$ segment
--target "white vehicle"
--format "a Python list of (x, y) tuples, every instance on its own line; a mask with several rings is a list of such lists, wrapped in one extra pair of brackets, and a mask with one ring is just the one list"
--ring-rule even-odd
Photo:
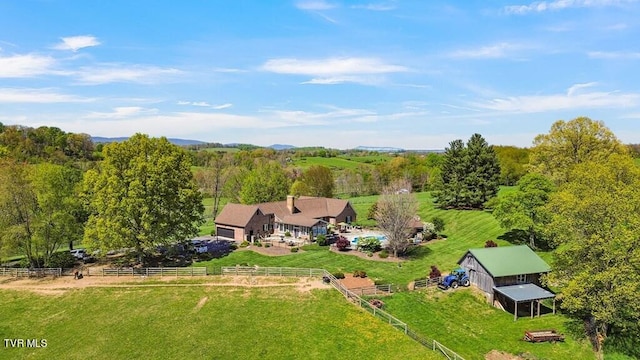
[(75, 250), (70, 250), (70, 252), (75, 258), (79, 260), (83, 260), (88, 257), (88, 255), (85, 249), (73, 249)]

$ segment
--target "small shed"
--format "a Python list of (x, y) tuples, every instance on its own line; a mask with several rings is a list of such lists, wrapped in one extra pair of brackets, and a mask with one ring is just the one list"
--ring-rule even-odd
[(540, 277), (551, 271), (550, 266), (526, 245), (512, 246), (470, 249), (464, 254), (458, 262), (459, 265), (467, 270), (471, 283), (475, 285), (486, 294), (492, 304), (500, 303), (505, 309), (509, 305), (514, 305), (514, 315), (517, 319), (518, 303), (530, 303), (532, 316), (535, 301), (540, 308), (540, 300), (551, 298), (555, 299), (555, 295), (547, 289), (542, 288)]

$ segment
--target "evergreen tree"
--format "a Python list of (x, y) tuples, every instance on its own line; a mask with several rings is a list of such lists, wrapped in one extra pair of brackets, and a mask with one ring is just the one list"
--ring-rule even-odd
[(460, 140), (452, 141), (446, 150), (442, 164), (441, 181), (435, 194), (436, 201), (439, 206), (446, 208), (482, 208), (484, 203), (496, 195), (499, 189), (500, 167), (495, 153), (480, 134), (474, 134), (466, 145)]

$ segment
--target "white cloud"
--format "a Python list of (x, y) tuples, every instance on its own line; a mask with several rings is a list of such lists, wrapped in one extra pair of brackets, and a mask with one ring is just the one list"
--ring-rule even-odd
[(604, 59), (629, 59), (633, 60), (636, 59), (640, 59), (640, 52), (609, 52), (597, 51), (593, 51), (588, 53), (589, 58)]
[(523, 48), (523, 46), (515, 44), (507, 43), (499, 43), (494, 45), (484, 46), (479, 48), (471, 49), (458, 50), (453, 52), (449, 54), (450, 57), (457, 58), (487, 59), (494, 58), (503, 58), (511, 55), (514, 51), (519, 50)]
[(218, 110), (229, 108), (233, 106), (233, 104), (229, 103), (222, 104), (218, 105), (212, 105), (206, 102), (202, 101), (197, 102), (183, 101), (178, 101), (177, 105), (187, 105), (201, 107), (207, 107)]
[(59, 93), (52, 89), (26, 89), (4, 88), (0, 88), (0, 103), (64, 103), (87, 102), (95, 101), (94, 99), (78, 97), (77, 96)]
[(353, 5), (352, 8), (357, 9), (361, 9), (373, 11), (388, 11), (396, 9), (396, 7), (394, 4), (386, 3), (368, 3), (370, 4), (357, 5)]
[(87, 115), (87, 118), (92, 119), (123, 119), (142, 116), (140, 115), (145, 115), (157, 113), (158, 109), (148, 109), (141, 107), (132, 107), (118, 107), (114, 108), (112, 112), (92, 112)]
[(212, 106), (213, 109), (219, 110), (229, 108), (233, 106), (234, 105), (230, 103), (226, 103), (224, 104)]
[(640, 93), (604, 92), (586, 92), (578, 94), (575, 92), (579, 89), (583, 89), (593, 85), (593, 83), (587, 84), (577, 84), (568, 89), (567, 94), (540, 95), (499, 98), (484, 102), (477, 102), (472, 105), (482, 109), (492, 110), (501, 112), (522, 113), (534, 113), (572, 109), (614, 108), (627, 107), (636, 107), (640, 105)]
[(348, 82), (352, 82), (364, 84), (372, 84), (379, 83), (382, 79), (370, 75), (404, 72), (409, 71), (406, 67), (398, 65), (389, 64), (379, 59), (373, 58), (361, 58), (353, 57), (351, 58), (336, 58), (307, 60), (303, 60), (291, 58), (273, 59), (267, 61), (262, 67), (263, 70), (281, 74), (300, 75), (312, 76), (313, 78), (303, 83), (312, 84), (336, 84)]
[(337, 7), (337, 5), (332, 3), (327, 2), (322, 0), (309, 0), (305, 1), (299, 1), (294, 4), (298, 9), (315, 11), (322, 10), (329, 10)]
[(108, 64), (100, 67), (85, 67), (75, 73), (80, 83), (92, 85), (119, 82), (125, 82), (149, 84), (172, 81), (178, 75), (184, 74), (181, 70), (170, 68), (165, 68), (153, 66), (112, 64)]
[(82, 48), (91, 47), (96, 46), (101, 44), (99, 40), (95, 37), (91, 35), (84, 35), (80, 36), (65, 37), (61, 38), (62, 42), (55, 45), (53, 48), (59, 50), (70, 50), (75, 52)]
[(591, 87), (597, 85), (597, 82), (591, 82), (587, 83), (584, 83), (576, 84), (570, 87), (567, 92), (567, 96), (572, 96), (578, 91), (585, 88)]
[(16, 78), (31, 77), (44, 74), (51, 73), (56, 62), (52, 57), (30, 54), (24, 55), (0, 56), (0, 78)]
[(511, 5), (504, 7), (504, 12), (508, 14), (514, 14), (521, 15), (534, 12), (556, 11), (570, 8), (599, 7), (623, 5), (621, 4), (636, 2), (636, 0), (556, 0), (554, 1), (536, 1), (526, 5)]

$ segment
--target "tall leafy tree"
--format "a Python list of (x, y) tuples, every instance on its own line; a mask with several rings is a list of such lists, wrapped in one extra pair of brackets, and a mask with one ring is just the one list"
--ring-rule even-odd
[(513, 146), (495, 146), (493, 147), (499, 162), (501, 170), (500, 177), (500, 183), (503, 185), (511, 186), (516, 184), (519, 179), (527, 173), (527, 166), (529, 163), (529, 154), (530, 150), (526, 148), (520, 148)]
[(409, 248), (410, 244), (408, 239), (412, 230), (411, 223), (416, 215), (418, 207), (418, 203), (413, 193), (402, 191), (411, 188), (409, 183), (404, 182), (395, 182), (385, 188), (377, 203), (375, 218), (380, 229), (387, 236), (387, 248), (392, 251), (394, 257), (404, 253)]
[(441, 172), (441, 180), (435, 193), (436, 202), (442, 207), (451, 208), (482, 208), (484, 203), (496, 195), (499, 188), (500, 167), (494, 151), (480, 134), (474, 134), (465, 145), (461, 140), (452, 141), (445, 151)]
[(244, 180), (240, 194), (240, 199), (243, 204), (255, 204), (265, 202), (277, 201), (286, 199), (290, 186), (290, 181), (282, 167), (276, 162), (268, 162), (260, 164), (254, 169), (250, 171)]
[(190, 157), (185, 150), (172, 144), (165, 138), (150, 138), (146, 135), (138, 134), (121, 143), (113, 143), (104, 147), (103, 152), (104, 158), (99, 171), (91, 170), (84, 174), (84, 190), (89, 201), (90, 214), (85, 230), (84, 239), (91, 247), (103, 249), (126, 248), (134, 248), (141, 260), (144, 252), (159, 244), (166, 244), (182, 241), (197, 235), (203, 212), (202, 197), (194, 180), (190, 167)]
[(548, 176), (558, 184), (565, 182), (574, 166), (587, 161), (606, 162), (611, 154), (622, 154), (627, 153), (627, 149), (605, 125), (602, 121), (594, 121), (587, 117), (578, 117), (568, 122), (561, 120), (554, 123), (548, 133), (539, 135), (535, 138), (533, 147), (530, 154), (530, 163), (533, 170)]
[(33, 266), (48, 266), (53, 254), (58, 250), (63, 243), (81, 239), (82, 231), (82, 215), (81, 206), (76, 195), (76, 185), (80, 183), (81, 175), (78, 170), (62, 166), (45, 163), (31, 166), (22, 164), (8, 163), (3, 165), (0, 174), (0, 238), (7, 248), (11, 248), (22, 252)]
[(640, 349), (640, 342), (637, 333), (640, 320), (640, 303), (637, 298), (640, 291), (640, 205), (640, 168), (635, 165), (630, 157), (623, 155), (611, 155), (608, 161), (584, 162), (574, 166), (568, 175), (568, 182), (551, 198), (549, 209), (553, 216), (550, 226), (558, 247), (554, 252), (554, 271), (551, 278), (562, 287), (562, 305), (567, 311), (587, 320), (588, 329), (597, 348), (601, 350), (603, 342), (612, 331), (625, 335), (632, 348)]
[(553, 182), (543, 175), (534, 173), (526, 175), (519, 180), (516, 190), (507, 194), (499, 199), (493, 211), (493, 215), (499, 222), (502, 227), (509, 230), (514, 229), (518, 229), (526, 231), (529, 241), (529, 246), (535, 249), (543, 235), (544, 226), (550, 221), (550, 216), (545, 207), (549, 200), (551, 194), (555, 189)]
[(328, 167), (320, 165), (313, 165), (303, 172), (300, 181), (303, 185), (299, 185), (298, 190), (299, 194), (295, 195), (305, 195), (319, 197), (325, 197), (330, 198), (334, 196), (335, 186), (335, 180), (332, 172)]

